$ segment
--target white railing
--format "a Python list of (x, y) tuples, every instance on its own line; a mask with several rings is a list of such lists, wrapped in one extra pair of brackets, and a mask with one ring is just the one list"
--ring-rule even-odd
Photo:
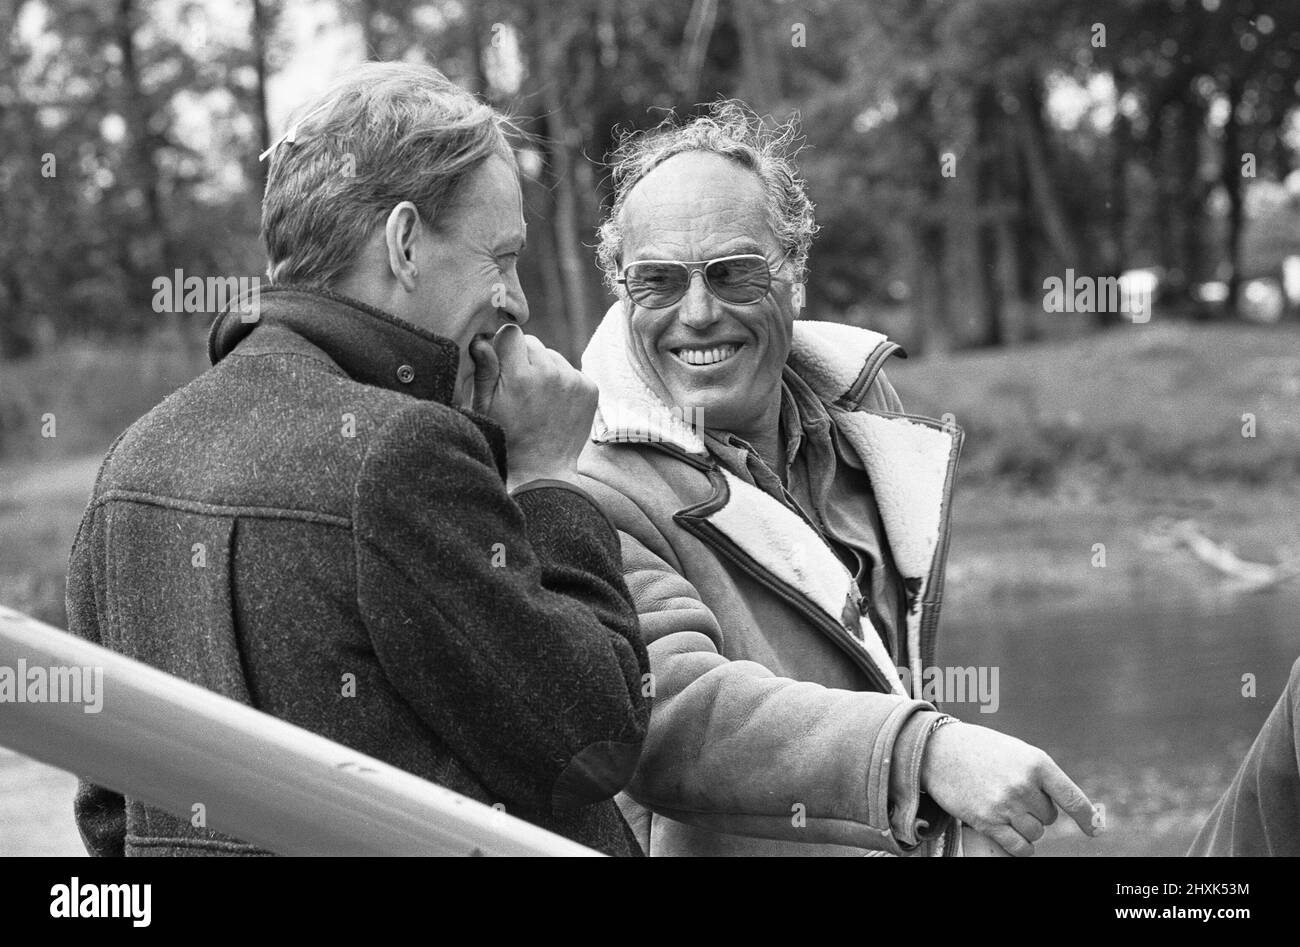
[(0, 606), (0, 669), (44, 669), (100, 669), (102, 708), (90, 713), (83, 691), (80, 702), (40, 700), (0, 702), (0, 744), (187, 819), (203, 818), (207, 827), (284, 855), (598, 855), (593, 850), (288, 723)]

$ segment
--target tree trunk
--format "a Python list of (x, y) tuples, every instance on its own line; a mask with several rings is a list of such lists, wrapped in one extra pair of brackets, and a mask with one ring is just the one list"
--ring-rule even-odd
[(358, 11), (363, 40), (365, 48), (365, 58), (370, 61), (381, 59), (379, 47), (380, 38), (375, 27), (375, 19), (378, 5), (377, 0), (361, 0)]
[(1002, 225), (1000, 170), (1002, 157), (999, 153), (997, 127), (1002, 112), (997, 102), (996, 88), (984, 85), (975, 95), (974, 104), (975, 131), (974, 220), (977, 235), (971, 246), (974, 268), (980, 283), (982, 316), (977, 343), (986, 346), (1000, 346), (1006, 343), (1004, 313), (1011, 300), (1005, 297), (1001, 271), (998, 232)]
[[(267, 0), (252, 0), (252, 25), (254, 64), (256, 79), (255, 93), (259, 139), (258, 154), (265, 152), (270, 147), (271, 133), (266, 90), (268, 69), (266, 52), (267, 34), (270, 28), (270, 19), (267, 14), (266, 5)], [(266, 163), (259, 162), (264, 177)]]
[(915, 243), (913, 254), (914, 273), (913, 278), (915, 309), (919, 322), (920, 348), (927, 353), (945, 352), (951, 349), (952, 343), (946, 312), (948, 293), (945, 263), (946, 239), (943, 225), (932, 222), (922, 222), (914, 233)]
[[(1106, 275), (1117, 277), (1131, 267), (1127, 238), (1128, 215), (1127, 172), (1132, 150), (1132, 135), (1129, 121), (1123, 113), (1117, 110), (1110, 141), (1109, 195), (1106, 221), (1109, 234), (1109, 243), (1106, 256)], [(1099, 307), (1095, 322), (1102, 328), (1118, 324), (1122, 321), (1121, 313), (1108, 311), (1106, 307)]]
[(775, 106), (780, 94), (780, 86), (769, 7), (767, 0), (748, 0), (744, 3), (732, 2), (732, 15), (740, 40), (742, 75), (738, 96), (760, 113)]
[(1188, 95), (1183, 103), (1179, 128), (1178, 176), (1181, 194), (1180, 235), (1185, 278), (1183, 288), (1184, 297), (1193, 310), (1203, 314), (1203, 308), (1195, 302), (1195, 289), (1205, 276), (1203, 263), (1202, 228), (1205, 217), (1204, 206), (1205, 192), (1200, 175), (1200, 147), (1204, 116), (1204, 108), (1199, 101)]
[[(123, 241), (123, 246), (134, 243), (144, 246), (143, 260), (128, 252), (127, 261), (132, 286), (138, 288), (139, 277), (144, 274), (167, 272), (171, 255), (157, 167), (154, 160), (148, 103), (141, 86), (135, 41), (135, 0), (119, 0), (115, 24), (117, 42), (122, 60), (123, 112), (128, 131), (129, 172), (131, 183), (140, 190), (143, 196), (145, 219), (137, 232)], [(140, 289), (141, 296), (148, 296), (144, 290)]]
[(700, 93), (700, 82), (703, 66), (716, 21), (717, 11), (717, 0), (694, 0), (684, 32), (680, 64), (677, 77), (679, 98), (684, 106), (698, 101)]
[(1014, 125), (1018, 133), (1020, 149), (1031, 195), (1048, 239), (1061, 265), (1088, 272), (1089, 264), (1071, 226), (1059, 197), (1051, 165), (1045, 126), (1042, 113), (1043, 106), (1035, 84), (1036, 77), (1022, 82), (1019, 107), (1014, 114)]
[(581, 353), (594, 327), (587, 300), (593, 295), (594, 268), (585, 264), (581, 237), (580, 200), (577, 191), (575, 166), (581, 159), (581, 136), (573, 125), (561, 88), (565, 75), (566, 55), (577, 25), (556, 23), (543, 8), (537, 28), (531, 31), (535, 37), (533, 61), (538, 87), (542, 96), (548, 164), (552, 181), (553, 211), (549, 221), (559, 265), (560, 283), (563, 293), (564, 322), (568, 328), (566, 355), (572, 359)]
[(1151, 122), (1151, 138), (1149, 174), (1155, 189), (1155, 238), (1159, 267), (1163, 271), (1160, 292), (1162, 300), (1175, 299), (1181, 292), (1185, 276), (1183, 272), (1178, 249), (1174, 239), (1178, 226), (1179, 208), (1176, 177), (1169, 167), (1170, 142), (1176, 139), (1170, 133), (1171, 120), (1168, 116), (1177, 110), (1174, 106), (1167, 106), (1164, 112), (1154, 115)]
[(1240, 81), (1234, 76), (1229, 82), (1227, 93), (1229, 109), (1228, 118), (1224, 128), (1221, 179), (1228, 200), (1226, 260), (1229, 268), (1225, 306), (1227, 317), (1232, 318), (1237, 317), (1240, 291), (1242, 262), (1241, 241), (1244, 219), (1242, 175), (1241, 131), (1237, 116), (1237, 109), (1242, 92)]
[(472, 45), (471, 61), (477, 87), (476, 91), (486, 100), (491, 101), (491, 90), (486, 68), (484, 53), (484, 44), (491, 41), (491, 29), (484, 16), (481, 4), (477, 2), (471, 2), (468, 6), (469, 25), (471, 34), (469, 41)]

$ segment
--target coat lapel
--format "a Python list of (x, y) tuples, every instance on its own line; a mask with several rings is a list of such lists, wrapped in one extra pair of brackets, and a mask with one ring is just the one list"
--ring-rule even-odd
[(899, 674), (880, 638), (858, 606), (859, 594), (852, 575), (804, 519), (761, 490), (750, 485), (724, 469), (717, 468), (721, 479), (716, 496), (703, 506), (679, 513), (675, 518), (702, 539), (750, 571), (759, 570), (765, 583), (781, 588), (787, 596), (798, 597), (820, 613), (824, 625), (847, 632), (838, 643), (861, 653), (895, 693), (906, 695)]
[(831, 410), (839, 429), (857, 452), (868, 474), (896, 565), (903, 576), (908, 595), (907, 627), (909, 667), (913, 681), (921, 681), (924, 658), (921, 636), (922, 609), (942, 564), (938, 556), (941, 537), (946, 528), (952, 476), (961, 441), (960, 433), (907, 417)]

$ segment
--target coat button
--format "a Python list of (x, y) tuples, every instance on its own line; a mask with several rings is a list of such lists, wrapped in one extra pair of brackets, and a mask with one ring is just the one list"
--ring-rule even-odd
[(409, 384), (415, 379), (415, 373), (412, 367), (406, 363), (397, 368), (397, 377), (400, 382), (404, 384)]

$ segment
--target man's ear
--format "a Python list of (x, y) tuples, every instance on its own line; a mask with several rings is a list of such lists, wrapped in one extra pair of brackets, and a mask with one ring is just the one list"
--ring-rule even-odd
[(418, 210), (411, 201), (403, 201), (395, 206), (387, 218), (385, 229), (385, 240), (390, 270), (404, 290), (412, 293), (415, 289), (415, 281), (419, 274), (414, 252), (415, 246), (423, 234), (424, 224)]

